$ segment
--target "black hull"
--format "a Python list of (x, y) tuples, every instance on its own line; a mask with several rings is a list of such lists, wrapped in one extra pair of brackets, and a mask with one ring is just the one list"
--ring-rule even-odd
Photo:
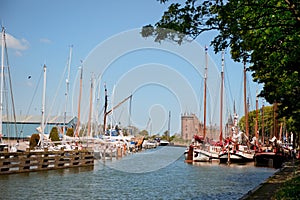
[(168, 146), (170, 144), (168, 143), (160, 143), (159, 147), (160, 146)]
[(265, 152), (267, 153), (257, 153), (254, 158), (255, 162), (255, 166), (268, 167), (276, 168), (281, 168), (283, 163), (284, 163), (286, 159), (284, 155), (283, 154), (279, 154), (271, 153)]

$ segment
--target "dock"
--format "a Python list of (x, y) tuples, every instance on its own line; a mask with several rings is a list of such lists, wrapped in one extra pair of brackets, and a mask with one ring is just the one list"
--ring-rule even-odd
[(23, 152), (10, 152), (6, 151), (0, 152), (0, 175), (5, 174), (21, 173), (26, 172), (31, 172), (49, 170), (68, 168), (81, 167), (90, 166), (94, 166), (94, 158), (93, 151), (87, 148), (71, 150), (64, 150), (63, 148), (60, 150), (48, 151), (48, 149), (31, 151), (27, 149)]

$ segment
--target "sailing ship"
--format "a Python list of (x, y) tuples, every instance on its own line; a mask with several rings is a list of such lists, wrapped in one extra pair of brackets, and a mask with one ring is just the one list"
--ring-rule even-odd
[[(6, 28), (2, 27), (1, 36), (2, 40), (1, 45), (2, 46), (1, 53), (1, 62), (0, 83), (0, 151), (9, 151), (13, 152), (17, 151), (18, 145), (18, 141), (16, 144), (12, 144), (10, 140), (11, 135), (10, 134), (8, 129), (6, 130), (6, 134), (3, 134), (3, 119), (4, 99), (4, 95), (3, 95), (6, 88), (4, 88), (6, 84), (5, 83), (4, 74), (5, 76), (4, 66), (4, 62), (5, 58), (4, 57), (6, 52), (7, 69), (9, 82), (9, 87), (12, 107), (12, 111), (13, 119), (16, 125), (16, 115), (15, 111), (13, 95), (12, 88), (12, 84), (10, 76), (10, 71), (8, 61), (7, 49), (6, 42), (6, 38), (5, 29)], [(2, 139), (5, 135), (8, 139), (8, 143), (4, 143)], [(14, 130), (15, 128), (15, 132), (16, 138), (18, 138), (17, 133), (17, 127), (15, 124)], [(7, 115), (6, 118), (8, 117)]]
[(222, 118), (223, 118), (222, 114), (223, 98), (224, 68), (224, 51), (222, 54), (222, 62), (221, 81), (221, 85), (220, 116), (220, 141), (214, 144), (213, 145), (211, 141), (207, 140), (206, 139), (206, 98), (207, 82), (208, 60), (208, 49), (206, 45), (205, 50), (205, 59), (206, 61), (204, 79), (204, 113), (203, 136), (194, 135), (191, 145), (187, 148), (185, 152), (186, 158), (186, 162), (209, 162), (214, 161), (219, 159), (219, 152), (221, 151), (222, 137)]
[(255, 166), (260, 166), (276, 168), (281, 168), (283, 163), (285, 162), (287, 157), (285, 152), (278, 141), (277, 141), (276, 137), (274, 137), (269, 141), (272, 143), (271, 145), (267, 147), (263, 147), (259, 149), (260, 150), (256, 152), (254, 156), (254, 162)]
[[(283, 148), (281, 141), (276, 138), (277, 134), (276, 119), (277, 121), (276, 117), (274, 117), (274, 134), (273, 138), (269, 140), (267, 144), (260, 145), (254, 156), (254, 162), (255, 166), (263, 166), (267, 167), (278, 168), (282, 167), (282, 164), (287, 160), (288, 156), (292, 156), (290, 151), (292, 150)], [(274, 114), (273, 112), (274, 116), (276, 115), (276, 109), (277, 107), (275, 102), (273, 106)], [(279, 138), (281, 138), (282, 130), (282, 124), (280, 130), (280, 134)]]
[(3, 83), (4, 67), (4, 51), (5, 35), (5, 31), (3, 26), (2, 28), (2, 46), (1, 63), (1, 80), (0, 84), (1, 89), (0, 94), (1, 95), (0, 98), (0, 116), (0, 151), (2, 151), (6, 148), (8, 148), (8, 144), (4, 144), (2, 140), (3, 135), (2, 132), (2, 122), (3, 104), (3, 97), (2, 93), (3, 89)]
[(246, 145), (238, 144), (240, 143), (236, 142), (230, 138), (229, 138), (225, 140), (225, 147), (223, 151), (219, 154), (220, 163), (229, 163), (227, 164), (234, 163), (239, 163), (252, 162), (254, 159), (254, 154), (253, 150), (249, 150), (251, 149)]
[[(219, 156), (220, 162), (221, 163), (238, 163), (249, 162), (254, 161), (254, 151), (250, 149), (249, 138), (248, 116), (248, 107), (246, 101), (246, 62), (244, 62), (244, 98), (245, 120), (245, 134), (242, 132), (238, 132), (237, 129), (237, 120), (238, 116), (234, 113), (235, 127), (232, 128), (232, 137), (227, 138), (225, 141), (225, 146)], [(246, 140), (242, 141), (244, 137)]]

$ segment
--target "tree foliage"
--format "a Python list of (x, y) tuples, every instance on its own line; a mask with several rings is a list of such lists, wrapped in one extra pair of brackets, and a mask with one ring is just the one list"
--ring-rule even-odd
[(34, 146), (35, 148), (38, 144), (40, 139), (40, 137), (38, 133), (34, 134), (31, 135), (29, 145), (30, 149), (34, 149)]
[[(262, 126), (264, 126), (264, 137), (271, 138), (274, 136), (274, 107), (272, 106), (265, 106), (265, 107), (261, 109), (258, 112), (258, 130), (261, 138), (262, 130)], [(248, 113), (249, 133), (251, 138), (255, 136), (255, 132), (256, 114), (256, 110), (255, 110)], [(278, 118), (277, 120), (278, 124), (276, 132), (279, 134), (280, 130), (280, 124), (282, 124), (282, 134), (285, 133), (285, 130), (288, 130), (292, 132), (293, 130), (291, 127), (291, 121), (286, 119), (287, 118)], [(240, 130), (244, 132), (245, 132), (245, 116), (243, 116), (239, 121), (238, 125)], [(263, 109), (263, 116), (262, 113), (262, 109)]]
[[(214, 30), (218, 31), (217, 36), (212, 39), (211, 43), (216, 53), (226, 48), (230, 48), (231, 56), (235, 61), (249, 63), (249, 70), (252, 72), (254, 81), (264, 84), (260, 96), (265, 98), (270, 103), (278, 102), (279, 108), (279, 116), (293, 120), (293, 128), (299, 132), (300, 126), (300, 101), (298, 100), (300, 96), (300, 48), (298, 47), (300, 43), (300, 1), (296, 0), (208, 0), (201, 1), (192, 0), (186, 0), (184, 4), (176, 3), (171, 3), (159, 21), (154, 25), (148, 25), (144, 26), (141, 33), (143, 37), (153, 36), (158, 42), (169, 39), (181, 44), (185, 38), (190, 38), (194, 39), (204, 32)], [(158, 0), (162, 3), (168, 2), (168, 0)]]
[(68, 128), (66, 134), (67, 136), (72, 137), (74, 136), (74, 129), (72, 128)]
[(55, 142), (56, 141), (60, 141), (59, 137), (58, 128), (57, 127), (53, 127), (50, 132), (49, 139), (50, 137), (51, 141)]
[(148, 136), (149, 134), (147, 130), (143, 130), (139, 132), (139, 135), (144, 136)]

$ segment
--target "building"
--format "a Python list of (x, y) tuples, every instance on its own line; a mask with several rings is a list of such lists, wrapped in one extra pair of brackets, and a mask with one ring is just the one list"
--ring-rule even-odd
[[(41, 123), (41, 116), (36, 116), (31, 115), (27, 116), (17, 116), (16, 119), (16, 123), (12, 117), (8, 118), (7, 116), (3, 116), (3, 136), (6, 137), (11, 137), (24, 138), (29, 137), (34, 133), (38, 133), (37, 128), (40, 127)], [(64, 124), (64, 117), (62, 116), (51, 116), (47, 118), (46, 119), (46, 124), (44, 132), (48, 134), (54, 126), (58, 126), (62, 127)], [(77, 117), (73, 117), (67, 116), (66, 119), (66, 127), (70, 127), (75, 128), (77, 123)]]
[(190, 140), (192, 139), (194, 135), (201, 135), (203, 130), (203, 125), (199, 120), (195, 114), (188, 114), (186, 113), (181, 116), (181, 135), (182, 139), (186, 140)]
[[(182, 139), (189, 140), (191, 140), (195, 134), (196, 135), (203, 136), (203, 132), (204, 124), (201, 122), (200, 121), (195, 114), (189, 114), (185, 113), (185, 114), (181, 116), (181, 135)], [(208, 125), (207, 123), (206, 128), (206, 138), (207, 138), (215, 140), (219, 140), (220, 129), (219, 128), (217, 125)]]

